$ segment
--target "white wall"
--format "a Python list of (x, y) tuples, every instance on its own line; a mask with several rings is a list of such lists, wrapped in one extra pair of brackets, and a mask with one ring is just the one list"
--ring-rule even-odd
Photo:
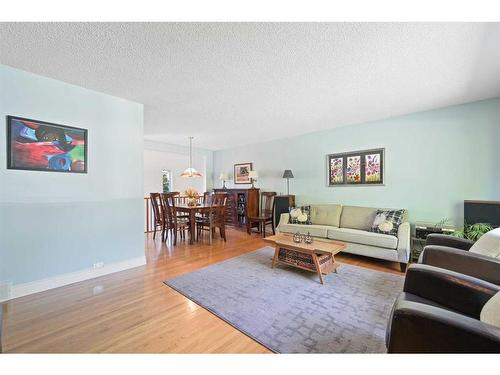
[(178, 191), (182, 193), (186, 188), (191, 187), (200, 192), (200, 193), (212, 188), (213, 152), (208, 150), (193, 148), (193, 167), (202, 174), (202, 178), (184, 178), (179, 176), (189, 165), (189, 148), (187, 147), (167, 144), (159, 142), (145, 141), (144, 146), (144, 195), (148, 197), (151, 192), (162, 192), (162, 169), (172, 170), (173, 176), (173, 180), (172, 191)]
[(0, 136), (0, 281), (24, 283), (91, 268), (94, 263), (102, 262), (106, 265), (144, 256), (143, 211), (143, 105), (5, 66), (0, 64), (0, 116), (5, 122), (5, 116), (12, 115), (88, 129), (88, 174), (78, 174), (12, 170), (6, 170), (5, 133)]

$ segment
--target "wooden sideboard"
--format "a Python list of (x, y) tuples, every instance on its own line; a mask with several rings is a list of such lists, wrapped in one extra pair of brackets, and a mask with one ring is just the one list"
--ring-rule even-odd
[(230, 188), (223, 189), (218, 187), (214, 192), (227, 192), (228, 197), (225, 215), (226, 224), (239, 227), (246, 226), (247, 220), (249, 216), (258, 216), (259, 210), (259, 189), (255, 188), (246, 189)]

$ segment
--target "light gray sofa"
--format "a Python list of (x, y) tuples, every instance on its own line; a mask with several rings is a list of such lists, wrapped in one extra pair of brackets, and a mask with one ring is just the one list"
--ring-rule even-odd
[(311, 205), (310, 215), (312, 224), (291, 224), (288, 212), (281, 215), (278, 231), (284, 233), (294, 233), (299, 232), (305, 234), (309, 233), (315, 237), (333, 239), (347, 243), (347, 247), (344, 252), (376, 258), (399, 262), (403, 273), (410, 258), (410, 225), (405, 211), (403, 223), (398, 227), (398, 236), (369, 232), (378, 208), (350, 206), (345, 206), (334, 204), (326, 204), (324, 205)]

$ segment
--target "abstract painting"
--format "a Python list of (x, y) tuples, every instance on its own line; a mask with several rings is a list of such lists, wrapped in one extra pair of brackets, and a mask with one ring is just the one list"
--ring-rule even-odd
[(87, 130), (73, 127), (7, 115), (7, 154), (8, 169), (30, 170), (75, 173), (87, 173)]
[(384, 160), (385, 148), (334, 154), (327, 155), (328, 167), (328, 186), (337, 186), (342, 185), (346, 186), (363, 185), (384, 185)]
[(252, 163), (241, 163), (239, 164), (235, 164), (234, 167), (234, 183), (237, 184), (250, 184), (251, 180), (249, 176), (249, 173), (252, 169)]

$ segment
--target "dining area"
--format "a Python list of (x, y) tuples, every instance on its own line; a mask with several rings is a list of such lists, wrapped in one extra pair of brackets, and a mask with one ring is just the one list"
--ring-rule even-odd
[(207, 241), (211, 244), (217, 235), (222, 241), (226, 242), (226, 220), (225, 216), (228, 194), (224, 192), (206, 192), (201, 195), (194, 192), (186, 191), (182, 196), (180, 192), (150, 193), (150, 197), (145, 197), (146, 207), (146, 232), (153, 232), (153, 239), (160, 235), (162, 242), (170, 241), (175, 247), (179, 241), (186, 241), (191, 245), (196, 242)]

